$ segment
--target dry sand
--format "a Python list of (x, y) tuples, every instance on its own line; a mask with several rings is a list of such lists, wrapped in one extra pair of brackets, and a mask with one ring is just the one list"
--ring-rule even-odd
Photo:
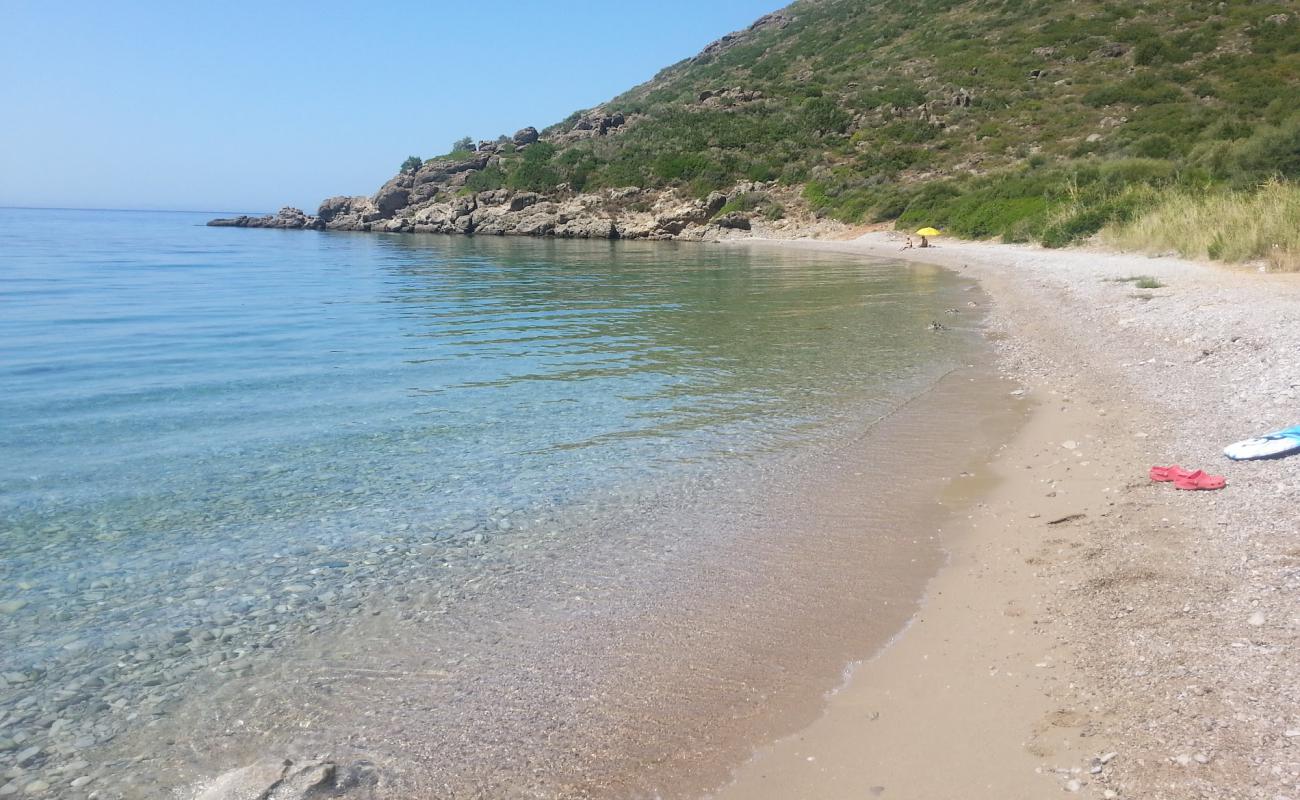
[[(1232, 464), (1220, 452), (1231, 441), (1300, 422), (1300, 276), (1266, 275), (1173, 259), (1089, 251), (942, 241), (935, 249), (902, 251), (893, 235), (874, 232), (852, 241), (780, 244), (942, 264), (979, 279), (996, 303), (990, 325), (1007, 371), (1021, 381), (1036, 410), (1020, 434), (971, 483), (992, 485), (976, 510), (946, 526), (951, 562), (934, 580), (921, 613), (893, 645), (855, 670), (847, 686), (829, 698), (824, 715), (800, 733), (762, 748), (715, 797), (726, 800), (873, 798), (1030, 798), (1062, 792), (1101, 797), (1290, 799), (1300, 797), (1300, 605), (1300, 459)], [(1226, 475), (1230, 485), (1220, 493), (1181, 492), (1146, 479), (1148, 465), (1174, 463)], [(1143, 291), (1120, 279), (1151, 275), (1166, 286)]]

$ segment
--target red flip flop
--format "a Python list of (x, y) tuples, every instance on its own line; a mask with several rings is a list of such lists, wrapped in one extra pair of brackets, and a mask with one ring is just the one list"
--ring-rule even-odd
[(1170, 466), (1154, 466), (1150, 468), (1149, 474), (1152, 481), (1159, 482), (1170, 482), (1188, 478), (1193, 472), (1182, 468), (1176, 465)]
[(1226, 487), (1226, 480), (1221, 476), (1210, 475), (1201, 470), (1197, 470), (1187, 475), (1173, 480), (1175, 488), (1183, 490), (1217, 490)]

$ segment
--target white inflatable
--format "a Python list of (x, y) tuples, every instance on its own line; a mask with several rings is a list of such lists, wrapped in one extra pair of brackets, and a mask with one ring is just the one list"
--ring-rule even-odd
[(1225, 448), (1224, 453), (1228, 458), (1235, 460), (1246, 460), (1278, 457), (1300, 451), (1300, 425), (1260, 437), (1254, 438), (1235, 443)]

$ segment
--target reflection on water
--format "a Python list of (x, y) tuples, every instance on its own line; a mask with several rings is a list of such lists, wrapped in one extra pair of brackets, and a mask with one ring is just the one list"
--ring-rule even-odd
[(577, 508), (595, 513), (727, 464), (819, 440), (850, 414), (884, 413), (961, 359), (960, 337), (932, 335), (924, 326), (961, 300), (955, 280), (935, 270), (866, 264), (829, 255), (755, 252), (702, 245), (373, 236), (203, 228), (197, 215), (0, 210), (0, 453), (0, 716), (24, 748), (41, 747), (30, 765), (67, 778), (58, 768), (146, 717), (162, 718), (195, 673), (242, 674), (249, 654), (358, 611), (374, 587), (393, 584), (409, 567), (413, 546), (426, 564), (494, 554), (508, 562), (512, 545), (533, 536), (562, 537)]

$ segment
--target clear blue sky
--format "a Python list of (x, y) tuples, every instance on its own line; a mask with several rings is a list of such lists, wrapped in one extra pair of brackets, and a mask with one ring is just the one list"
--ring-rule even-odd
[(0, 0), (0, 205), (262, 211), (290, 203), (311, 210), (327, 195), (372, 193), (408, 155), (435, 156), (463, 135), (486, 138), (534, 124), (538, 128), (618, 94), (719, 37), (786, 3), (781, 0), (506, 0), (499, 2), (151, 2)]

